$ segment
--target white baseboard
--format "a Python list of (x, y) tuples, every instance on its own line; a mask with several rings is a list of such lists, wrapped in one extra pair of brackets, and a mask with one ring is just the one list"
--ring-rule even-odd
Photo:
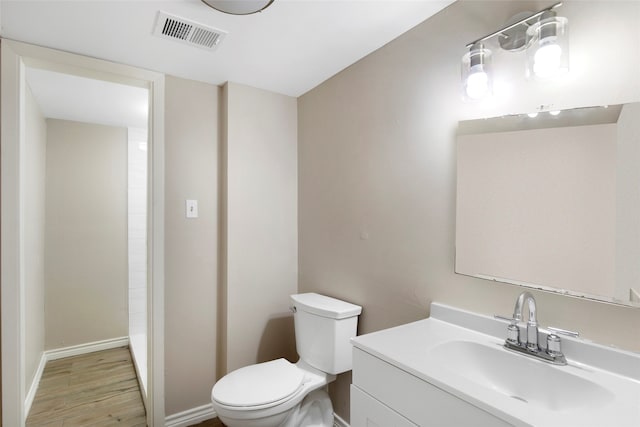
[(166, 417), (165, 422), (165, 427), (185, 427), (205, 421), (216, 417), (217, 415), (212, 404), (207, 404), (202, 406), (194, 408), (178, 413)]
[(72, 346), (44, 351), (48, 361), (85, 354), (99, 351), (121, 347), (130, 345), (128, 337), (119, 337), (116, 338), (98, 341)]
[(334, 427), (350, 427), (348, 423), (341, 418), (341, 417), (334, 413)]
[(128, 337), (121, 337), (111, 339), (93, 342), (79, 345), (43, 351), (40, 361), (32, 382), (25, 398), (25, 416), (29, 413), (44, 371), (45, 366), (48, 361), (100, 351), (115, 348), (126, 346), (130, 343)]
[(31, 408), (34, 399), (42, 376), (47, 360), (45, 352), (43, 352), (41, 356), (40, 361), (33, 379), (25, 398), (25, 414), (28, 414)]

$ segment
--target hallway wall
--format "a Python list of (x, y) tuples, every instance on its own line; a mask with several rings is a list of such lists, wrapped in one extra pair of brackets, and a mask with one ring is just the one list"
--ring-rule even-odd
[(59, 348), (101, 340), (126, 336), (128, 328), (127, 303), (127, 129), (122, 128), (52, 119), (47, 119), (46, 198), (46, 222), (45, 273), (46, 278), (45, 309), (46, 330), (45, 349)]

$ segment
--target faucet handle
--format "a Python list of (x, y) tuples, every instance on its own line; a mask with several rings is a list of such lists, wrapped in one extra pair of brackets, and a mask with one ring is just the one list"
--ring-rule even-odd
[(511, 323), (507, 328), (507, 342), (509, 342), (516, 345), (520, 343), (519, 336), (519, 329), (516, 323)]
[(519, 333), (519, 329), (517, 324), (518, 320), (514, 318), (502, 316), (495, 313), (494, 318), (510, 322), (507, 328), (507, 342), (516, 345), (520, 345)]
[(494, 314), (494, 318), (497, 319), (506, 321), (510, 322), (514, 324), (519, 320), (512, 317), (509, 317), (496, 314)]
[(560, 337), (553, 333), (552, 333), (547, 336), (547, 353), (553, 357), (557, 357), (562, 355), (561, 346), (561, 342)]
[(558, 334), (566, 335), (574, 338), (578, 338), (579, 336), (579, 332), (576, 332), (559, 328), (549, 326), (549, 327), (545, 328), (551, 331), (553, 335)]

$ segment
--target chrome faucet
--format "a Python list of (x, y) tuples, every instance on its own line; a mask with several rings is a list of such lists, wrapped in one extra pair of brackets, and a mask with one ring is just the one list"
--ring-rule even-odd
[[(543, 350), (538, 343), (538, 329), (536, 301), (530, 292), (525, 291), (520, 294), (516, 302), (512, 319), (507, 319), (511, 322), (507, 329), (507, 338), (504, 345), (506, 349), (514, 351), (555, 364), (562, 365), (566, 365), (566, 359), (562, 353), (560, 339), (555, 333), (551, 332), (546, 336), (547, 347)], [(525, 303), (528, 305), (528, 310), (529, 314), (526, 329), (526, 342), (520, 341), (520, 332), (518, 324), (523, 320), (523, 311)]]
[(532, 294), (526, 291), (520, 294), (516, 302), (514, 309), (513, 318), (514, 320), (512, 324), (518, 325), (516, 323), (522, 321), (524, 304), (528, 303), (529, 318), (527, 322), (527, 336), (526, 347), (533, 352), (539, 350), (538, 341), (538, 327), (536, 311), (536, 303)]

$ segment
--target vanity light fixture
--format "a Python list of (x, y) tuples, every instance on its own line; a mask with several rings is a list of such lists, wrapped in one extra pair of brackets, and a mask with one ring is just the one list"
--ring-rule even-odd
[(530, 118), (534, 118), (538, 116), (538, 112), (532, 112), (534, 113), (529, 113), (526, 115)]
[(549, 111), (549, 114), (553, 116), (556, 116), (560, 114), (562, 112), (559, 110), (552, 110), (554, 111)]
[(464, 98), (474, 100), (483, 98), (492, 94), (491, 52), (485, 45), (492, 39), (498, 36), (500, 49), (514, 52), (526, 50), (527, 54), (527, 77), (550, 78), (568, 70), (568, 19), (556, 16), (555, 9), (562, 5), (562, 1), (536, 13), (530, 14), (503, 28), (465, 45), (468, 51), (462, 58), (462, 83)]

